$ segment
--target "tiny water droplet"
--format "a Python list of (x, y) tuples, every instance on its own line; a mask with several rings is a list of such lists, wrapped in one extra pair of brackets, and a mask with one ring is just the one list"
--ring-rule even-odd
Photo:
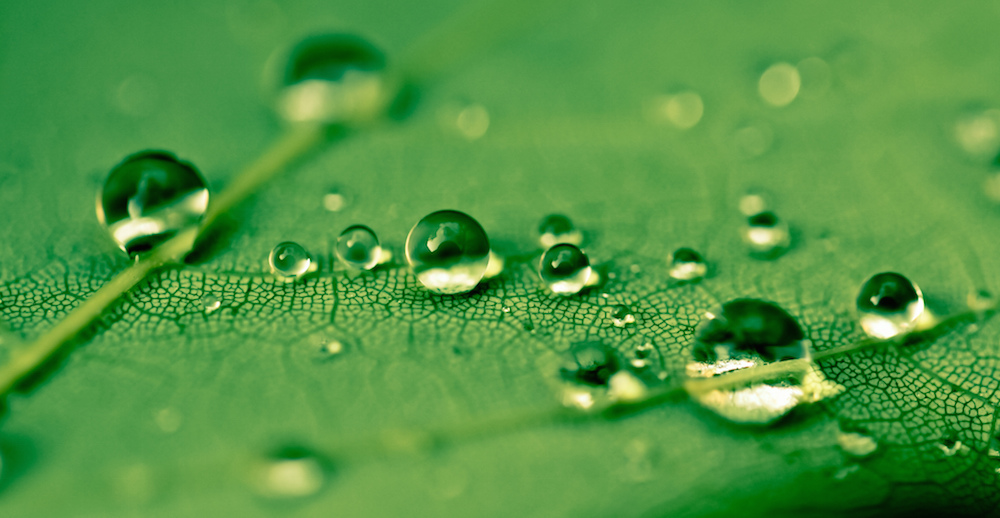
[(356, 36), (343, 34), (313, 36), (302, 41), (293, 49), (284, 73), (277, 109), (282, 117), (291, 122), (306, 122), (328, 124), (359, 124), (373, 120), (383, 115), (396, 93), (396, 83), (387, 70), (385, 56), (369, 42)]
[(837, 436), (837, 443), (844, 452), (853, 457), (858, 458), (863, 458), (869, 456), (877, 450), (878, 444), (872, 437), (860, 433), (852, 432), (839, 432)]
[(199, 172), (189, 163), (180, 161), (172, 154), (162, 151), (145, 151), (128, 156), (111, 170), (97, 198), (97, 218), (105, 226), (117, 244), (130, 255), (146, 251), (167, 240), (180, 231), (197, 225), (205, 214), (208, 204), (209, 192), (205, 181)]
[(761, 259), (773, 259), (785, 251), (790, 246), (790, 232), (787, 224), (771, 211), (766, 211), (747, 217), (747, 224), (743, 230), (743, 238), (750, 250), (752, 256)]
[(347, 199), (345, 195), (338, 191), (332, 191), (324, 194), (322, 201), (324, 209), (331, 212), (338, 212), (344, 209), (347, 204)]
[(909, 332), (915, 328), (924, 311), (924, 299), (918, 286), (902, 275), (894, 272), (882, 272), (871, 277), (861, 288), (856, 301), (861, 326), (868, 335), (880, 339), (887, 339)]
[(612, 323), (615, 327), (623, 328), (630, 324), (634, 324), (636, 321), (634, 316), (631, 312), (631, 309), (626, 305), (618, 304), (610, 307), (610, 315)]
[(669, 273), (670, 277), (680, 281), (696, 281), (702, 279), (707, 273), (708, 268), (706, 263), (702, 256), (695, 250), (688, 248), (679, 248), (672, 253), (669, 258), (670, 268)]
[(457, 294), (471, 291), (483, 278), (489, 263), (490, 246), (486, 232), (476, 220), (464, 213), (452, 210), (441, 210), (425, 216), (410, 231), (406, 240), (406, 259), (420, 283), (433, 292), (441, 294)]
[(260, 461), (253, 471), (253, 485), (262, 496), (278, 499), (287, 499), (308, 497), (319, 492), (327, 482), (331, 468), (329, 462), (307, 449), (299, 446), (288, 446), (280, 449)]
[(572, 295), (578, 293), (587, 283), (592, 271), (586, 254), (575, 245), (563, 243), (553, 246), (544, 253), (541, 259), (539, 269), (539, 275), (549, 290), (556, 294), (563, 295)]
[(782, 107), (788, 105), (797, 97), (801, 84), (801, 79), (798, 69), (793, 65), (783, 62), (771, 65), (761, 76), (758, 83), (758, 89), (761, 96), (768, 104), (777, 107)]
[(501, 310), (504, 313), (509, 313), (511, 312), (511, 308), (510, 307), (506, 305), (502, 305)]
[(294, 281), (312, 269), (312, 261), (309, 252), (301, 245), (294, 242), (287, 241), (278, 244), (271, 250), (268, 260), (271, 271), (278, 279), (288, 282)]
[(382, 250), (379, 240), (374, 231), (365, 225), (352, 225), (344, 230), (337, 239), (335, 250), (336, 255), (343, 263), (352, 268), (360, 270), (370, 270), (379, 264)]
[(769, 205), (766, 197), (761, 192), (748, 192), (741, 197), (738, 203), (738, 209), (744, 216), (749, 217), (765, 212), (769, 210)]
[(550, 248), (555, 245), (565, 243), (580, 246), (583, 240), (583, 234), (573, 223), (567, 216), (560, 214), (551, 214), (542, 219), (538, 227), (539, 243), (546, 248)]
[(220, 308), (221, 304), (221, 299), (217, 296), (213, 294), (209, 293), (204, 295), (201, 300), (206, 315), (214, 312)]
[(320, 352), (324, 355), (330, 357), (336, 356), (344, 352), (345, 346), (343, 342), (335, 338), (324, 338), (320, 340)]
[(490, 124), (490, 118), (489, 113), (483, 105), (479, 104), (470, 104), (459, 111), (455, 121), (456, 128), (462, 136), (471, 141), (476, 140), (484, 136), (488, 129)]

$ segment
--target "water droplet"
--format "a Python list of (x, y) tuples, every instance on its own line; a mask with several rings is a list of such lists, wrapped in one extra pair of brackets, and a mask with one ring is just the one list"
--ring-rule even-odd
[(322, 201), (324, 209), (331, 212), (338, 212), (344, 209), (347, 203), (347, 199), (345, 195), (338, 191), (332, 191), (324, 194)]
[(510, 307), (506, 305), (502, 305), (501, 307), (501, 311), (504, 313), (510, 313), (511, 309)]
[(1000, 147), (1000, 109), (988, 109), (979, 111), (973, 110), (959, 118), (955, 123), (954, 130), (956, 140), (961, 148), (967, 153), (975, 158), (983, 158), (992, 157)]
[(443, 294), (455, 294), (467, 292), (475, 288), (485, 274), (489, 261), (490, 245), (485, 231), (475, 219), (461, 212), (450, 210), (442, 210), (425, 216), (409, 232), (406, 242), (406, 258), (421, 284), (433, 292)]
[(983, 289), (979, 289), (969, 293), (967, 297), (967, 304), (970, 310), (977, 312), (987, 312), (997, 309), (997, 299), (990, 291)]
[(307, 449), (299, 446), (289, 446), (280, 449), (261, 461), (253, 472), (253, 485), (262, 496), (279, 499), (301, 498), (317, 494), (326, 483), (331, 470), (329, 462)]
[(373, 230), (364, 225), (352, 225), (344, 230), (337, 239), (335, 250), (336, 255), (343, 263), (352, 268), (360, 270), (372, 270), (379, 262), (382, 250), (378, 238)]
[(287, 241), (278, 244), (271, 251), (268, 259), (270, 268), (273, 274), (280, 280), (290, 282), (295, 280), (312, 269), (312, 261), (309, 252), (301, 245), (294, 242)]
[(655, 99), (654, 115), (657, 119), (664, 120), (683, 130), (690, 129), (699, 123), (703, 116), (704, 110), (703, 100), (697, 92), (691, 91), (685, 91)]
[(750, 217), (762, 213), (769, 210), (769, 205), (765, 196), (759, 192), (748, 192), (741, 197), (738, 204), (739, 211), (745, 216)]
[(154, 415), (154, 420), (156, 424), (162, 432), (169, 434), (177, 432), (183, 423), (183, 417), (179, 411), (173, 408), (168, 407), (160, 410)]
[(566, 216), (561, 214), (551, 214), (542, 219), (538, 227), (539, 243), (546, 248), (550, 248), (558, 244), (566, 243), (578, 246), (582, 244), (583, 238), (582, 232), (576, 228), (572, 221)]
[(334, 338), (322, 338), (320, 345), (320, 352), (324, 355), (328, 357), (336, 356), (344, 352), (345, 346), (343, 342)]
[(610, 315), (612, 323), (615, 327), (623, 328), (630, 324), (634, 324), (636, 321), (634, 316), (631, 312), (631, 309), (626, 305), (618, 304), (610, 308)]
[(793, 65), (781, 61), (769, 67), (760, 77), (758, 87), (761, 97), (769, 104), (776, 107), (782, 107), (791, 103), (798, 95), (801, 84), (801, 80), (798, 69)]
[(967, 449), (960, 440), (957, 440), (953, 438), (946, 438), (936, 445), (946, 457), (951, 457)]
[(180, 161), (172, 154), (161, 151), (144, 151), (127, 157), (112, 169), (98, 196), (97, 217), (121, 248), (131, 255), (146, 251), (165, 241), (180, 231), (198, 225), (208, 206), (209, 194), (205, 181), (197, 170), (189, 163)]
[(581, 384), (593, 386), (607, 386), (612, 376), (620, 370), (620, 363), (612, 349), (600, 342), (579, 342), (572, 346), (565, 364), (560, 369), (560, 374), (565, 380)]
[(872, 276), (861, 288), (856, 301), (861, 326), (868, 335), (880, 339), (888, 339), (913, 330), (924, 311), (924, 302), (922, 294), (918, 286), (902, 275), (894, 272), (884, 272)]
[(554, 293), (561, 295), (572, 295), (577, 293), (585, 286), (592, 271), (586, 254), (575, 245), (563, 243), (553, 246), (544, 253), (541, 259), (539, 269), (539, 275), (548, 288)]
[(669, 275), (676, 280), (685, 281), (696, 281), (702, 279), (707, 273), (708, 268), (706, 262), (698, 252), (689, 248), (679, 248), (672, 253), (669, 259), (670, 266)]
[(221, 304), (221, 299), (217, 296), (213, 294), (209, 293), (204, 295), (201, 300), (204, 310), (206, 314), (210, 314), (214, 312), (220, 308)]
[[(719, 309), (706, 313), (705, 319), (696, 331), (696, 340), (693, 351), (695, 361), (687, 366), (688, 375), (693, 378), (707, 378), (722, 377), (719, 382), (725, 382), (724, 376), (736, 371), (761, 367), (788, 359), (808, 359), (809, 346), (800, 327), (793, 317), (774, 303), (752, 299), (736, 299), (725, 304)], [(843, 391), (843, 387), (827, 381), (817, 367), (810, 362), (788, 362), (789, 369), (773, 371), (758, 378), (729, 387), (688, 390), (696, 401), (723, 417), (735, 422), (750, 424), (767, 424), (777, 420), (801, 404), (818, 401)]]
[(490, 121), (489, 113), (485, 107), (479, 104), (472, 104), (463, 108), (459, 111), (455, 121), (456, 126), (460, 134), (470, 141), (476, 140), (484, 136), (489, 127)]
[(505, 258), (491, 250), (489, 256), (488, 264), (484, 275), (484, 279), (492, 279), (503, 273), (505, 266)]
[(872, 437), (860, 433), (852, 432), (839, 432), (837, 436), (837, 443), (844, 452), (853, 457), (862, 458), (869, 456), (877, 450), (878, 444)]
[(645, 369), (651, 365), (651, 356), (655, 349), (655, 347), (651, 342), (646, 342), (637, 346), (632, 353), (632, 358), (629, 362), (634, 369)]
[(790, 246), (790, 233), (787, 223), (771, 211), (766, 211), (747, 217), (747, 224), (743, 230), (743, 239), (749, 248), (752, 256), (761, 259), (772, 259), (782, 254)]
[(733, 143), (736, 150), (740, 155), (746, 158), (752, 158), (762, 155), (769, 150), (773, 142), (774, 137), (773, 130), (767, 125), (762, 123), (748, 125), (737, 129), (733, 136)]
[(383, 115), (396, 92), (395, 80), (387, 73), (385, 56), (369, 42), (353, 35), (334, 34), (310, 37), (304, 40), (293, 49), (285, 70), (277, 108), (280, 115), (290, 122), (309, 122), (327, 124), (359, 124), (373, 120)]

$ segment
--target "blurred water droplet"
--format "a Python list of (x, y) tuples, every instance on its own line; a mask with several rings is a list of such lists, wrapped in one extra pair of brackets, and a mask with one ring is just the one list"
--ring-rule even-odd
[(147, 251), (170, 238), (180, 231), (197, 225), (204, 215), (208, 205), (209, 193), (205, 181), (197, 170), (189, 163), (180, 161), (172, 154), (160, 151), (145, 151), (129, 156), (111, 170), (98, 196), (97, 205), (97, 217), (122, 249), (131, 255)]
[(994, 202), (1000, 203), (1000, 172), (995, 172), (988, 175), (984, 182), (983, 188), (987, 198)]
[(851, 464), (841, 468), (834, 473), (833, 478), (839, 481), (845, 480), (847, 477), (860, 470), (860, 465), (856, 464)]
[(333, 34), (306, 38), (293, 49), (285, 70), (277, 108), (280, 115), (290, 122), (309, 122), (327, 124), (363, 124), (383, 115), (396, 93), (396, 83), (387, 71), (385, 56), (369, 42), (353, 35)]
[(320, 351), (324, 356), (329, 357), (337, 356), (345, 351), (345, 346), (343, 342), (335, 338), (322, 338), (320, 341)]
[(127, 466), (118, 470), (115, 474), (113, 481), (113, 492), (119, 501), (130, 505), (143, 504), (149, 502), (155, 494), (156, 484), (153, 471), (148, 465), (139, 463)]
[(511, 309), (510, 307), (506, 305), (502, 305), (501, 307), (501, 311), (504, 313), (510, 313)]
[(271, 251), (269, 255), (268, 262), (272, 273), (280, 280), (287, 282), (294, 281), (312, 269), (312, 260), (308, 251), (301, 245), (294, 242), (287, 241), (278, 244)]
[(157, 411), (154, 416), (154, 420), (158, 428), (163, 432), (169, 434), (177, 432), (180, 428), (183, 422), (183, 415), (174, 408), (168, 407)]
[(788, 105), (797, 97), (801, 84), (801, 79), (798, 69), (793, 65), (784, 62), (780, 62), (770, 66), (761, 76), (758, 83), (758, 90), (764, 101), (773, 106), (780, 107)]
[(963, 452), (967, 449), (961, 441), (951, 438), (947, 438), (936, 444), (936, 445), (946, 457), (951, 457), (961, 452)]
[(331, 212), (338, 212), (344, 209), (347, 203), (347, 199), (345, 195), (338, 191), (332, 191), (324, 194), (322, 201), (324, 209)]
[(801, 83), (800, 96), (807, 99), (815, 99), (823, 96), (829, 89), (832, 83), (832, 69), (828, 63), (819, 57), (809, 57), (801, 61), (796, 65), (801, 77)]
[(461, 212), (450, 210), (443, 210), (425, 216), (409, 232), (406, 242), (406, 259), (420, 283), (433, 292), (443, 294), (453, 294), (464, 293), (474, 289), (484, 276), (489, 263), (490, 245), (485, 231), (475, 219)]
[(541, 220), (538, 229), (539, 243), (545, 248), (550, 248), (555, 245), (565, 243), (580, 246), (583, 240), (583, 234), (573, 223), (567, 216), (560, 214), (550, 214)]
[(630, 363), (633, 368), (641, 370), (647, 368), (651, 365), (651, 356), (655, 349), (655, 347), (651, 342), (646, 342), (637, 346), (632, 353)]
[(488, 264), (484, 275), (484, 279), (492, 279), (503, 273), (505, 266), (505, 258), (491, 250), (489, 256)]
[(761, 192), (748, 192), (741, 197), (738, 203), (738, 209), (744, 216), (749, 217), (766, 212), (766, 211), (770, 210), (767, 198)]
[(630, 324), (634, 324), (636, 321), (634, 316), (631, 312), (631, 309), (626, 305), (618, 304), (609, 308), (610, 317), (613, 325), (619, 328), (623, 328)]
[(954, 129), (955, 138), (960, 147), (975, 159), (992, 158), (1000, 148), (1000, 109), (989, 109), (977, 111), (973, 110), (963, 115), (955, 122)]
[(668, 122), (680, 129), (685, 130), (692, 128), (699, 123), (703, 116), (704, 110), (703, 100), (697, 92), (691, 91), (684, 91), (672, 95), (662, 96), (654, 100), (653, 115), (655, 119)]
[(159, 90), (156, 82), (144, 75), (132, 75), (121, 82), (114, 91), (114, 106), (121, 112), (129, 116), (138, 117), (146, 116), (153, 112), (159, 100)]
[(202, 305), (206, 314), (210, 314), (214, 312), (220, 308), (221, 304), (221, 299), (217, 296), (213, 294), (209, 293), (204, 295), (201, 300)]
[(837, 443), (844, 452), (853, 457), (862, 458), (869, 456), (877, 450), (878, 444), (872, 437), (860, 433), (852, 432), (839, 432), (837, 436)]
[(790, 233), (787, 223), (770, 210), (753, 215), (747, 218), (747, 225), (743, 228), (742, 237), (749, 249), (752, 256), (759, 259), (772, 259), (782, 254), (790, 246)]
[(319, 492), (327, 482), (331, 470), (329, 462), (307, 449), (299, 446), (288, 446), (280, 449), (260, 461), (252, 472), (252, 483), (257, 492), (266, 497), (278, 499), (287, 499), (308, 497)]
[(489, 113), (483, 105), (479, 104), (472, 104), (462, 108), (458, 113), (455, 122), (456, 127), (462, 136), (471, 141), (479, 139), (485, 135), (490, 125), (490, 118)]
[(856, 300), (857, 309), (863, 330), (870, 336), (880, 339), (888, 339), (913, 330), (924, 311), (924, 299), (918, 286), (902, 275), (894, 272), (883, 272), (873, 276), (863, 284)]
[(993, 293), (984, 289), (979, 289), (969, 293), (967, 297), (967, 304), (970, 310), (977, 312), (985, 312), (997, 309), (997, 300)]
[(752, 158), (762, 155), (770, 149), (773, 143), (774, 135), (770, 127), (764, 124), (752, 124), (737, 129), (733, 135), (733, 145), (738, 154), (746, 158)]
[(565, 380), (581, 384), (596, 386), (606, 386), (612, 376), (620, 370), (620, 362), (612, 349), (600, 342), (581, 342), (572, 345), (565, 363), (560, 369), (560, 374)]
[(353, 225), (346, 228), (337, 239), (335, 247), (335, 253), (339, 260), (349, 267), (360, 270), (370, 270), (379, 264), (382, 250), (379, 240), (374, 231), (365, 225)]
[(583, 289), (591, 275), (592, 270), (586, 254), (576, 246), (571, 244), (558, 244), (548, 249), (542, 256), (539, 267), (539, 276), (549, 290), (556, 294), (569, 296), (577, 293)]
[(672, 278), (682, 281), (696, 281), (702, 279), (707, 273), (708, 268), (706, 263), (702, 256), (695, 250), (688, 248), (679, 248), (670, 255), (669, 261), (670, 265), (669, 274)]

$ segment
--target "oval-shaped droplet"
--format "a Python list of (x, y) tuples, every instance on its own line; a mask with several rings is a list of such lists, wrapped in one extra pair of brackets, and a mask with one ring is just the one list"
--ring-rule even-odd
[(782, 254), (788, 247), (790, 243), (790, 232), (787, 223), (771, 211), (766, 211), (747, 217), (747, 223), (743, 230), (743, 238), (750, 250), (752, 256), (762, 259), (772, 259)]
[(669, 259), (670, 266), (669, 273), (670, 277), (680, 281), (696, 281), (702, 279), (707, 273), (708, 267), (703, 257), (696, 251), (690, 248), (679, 248), (672, 253)]
[(442, 210), (425, 216), (409, 231), (405, 247), (406, 259), (420, 283), (433, 292), (441, 294), (455, 294), (464, 293), (474, 289), (483, 277), (489, 263), (490, 246), (486, 232), (476, 220), (464, 213), (452, 210)]
[(311, 496), (319, 492), (327, 482), (332, 470), (329, 462), (310, 450), (300, 446), (288, 446), (279, 449), (261, 460), (253, 471), (253, 485), (262, 496), (278, 499), (291, 499)]
[(538, 235), (539, 242), (544, 248), (549, 248), (557, 244), (566, 243), (578, 246), (582, 244), (583, 238), (583, 234), (573, 223), (567, 216), (560, 214), (551, 214), (542, 219), (538, 227)]
[(354, 225), (345, 229), (338, 237), (335, 248), (336, 255), (343, 263), (352, 268), (360, 270), (370, 270), (380, 263), (382, 249), (378, 238), (373, 230), (364, 225)]
[(293, 49), (284, 72), (277, 108), (280, 115), (289, 122), (306, 122), (326, 124), (360, 124), (376, 119), (384, 114), (396, 93), (396, 83), (387, 70), (387, 63), (384, 54), (368, 41), (353, 35), (341, 34), (331, 34), (310, 37), (301, 42)]
[(162, 151), (144, 151), (129, 156), (111, 170), (98, 196), (97, 216), (119, 246), (130, 255), (147, 251), (167, 240), (178, 232), (199, 224), (207, 209), (210, 194), (205, 180), (192, 164), (178, 160), (173, 154)]
[(278, 244), (271, 251), (268, 259), (270, 268), (273, 274), (281, 280), (290, 282), (295, 280), (311, 270), (312, 264), (312, 260), (308, 251), (301, 245), (294, 242), (287, 241)]
[(924, 299), (918, 286), (901, 274), (893, 272), (883, 272), (873, 276), (863, 284), (857, 298), (856, 303), (862, 329), (870, 336), (880, 339), (887, 339), (909, 332), (915, 328), (918, 320), (924, 312)]
[(539, 276), (551, 292), (561, 295), (572, 295), (578, 293), (586, 285), (592, 270), (586, 254), (575, 245), (564, 243), (550, 247), (542, 256), (539, 268)]

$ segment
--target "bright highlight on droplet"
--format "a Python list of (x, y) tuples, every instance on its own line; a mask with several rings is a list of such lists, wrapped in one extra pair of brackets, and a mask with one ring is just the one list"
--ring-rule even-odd
[(766, 211), (754, 215), (747, 218), (747, 222), (742, 231), (743, 240), (749, 248), (751, 256), (760, 259), (773, 259), (783, 253), (790, 245), (790, 231), (786, 222), (770, 211)]
[(328, 474), (327, 462), (305, 448), (295, 446), (283, 448), (267, 458), (262, 460), (254, 470), (252, 482), (258, 492), (263, 496), (279, 499), (287, 499), (308, 497), (319, 492), (327, 482)]
[(217, 296), (213, 294), (209, 293), (204, 295), (201, 300), (204, 310), (206, 314), (210, 314), (218, 310), (221, 306), (221, 299)]
[(556, 294), (569, 296), (580, 292), (587, 283), (591, 275), (592, 270), (586, 254), (576, 246), (568, 243), (562, 243), (549, 248), (542, 256), (539, 267), (539, 276), (550, 291)]
[(420, 283), (433, 292), (441, 294), (457, 294), (471, 291), (483, 279), (489, 263), (490, 246), (486, 232), (476, 220), (464, 213), (452, 210), (442, 210), (428, 215), (417, 222), (408, 234), (405, 246), (406, 259)]
[(335, 247), (335, 253), (339, 260), (349, 267), (359, 270), (370, 270), (380, 263), (382, 250), (379, 240), (374, 231), (365, 225), (352, 225), (344, 230), (338, 238)]
[(537, 231), (539, 243), (545, 248), (549, 248), (557, 244), (564, 243), (580, 246), (583, 241), (583, 234), (574, 224), (570, 218), (562, 214), (549, 214), (540, 221)]
[(903, 275), (893, 272), (883, 272), (873, 276), (864, 283), (859, 292), (856, 302), (861, 327), (870, 336), (880, 339), (887, 339), (910, 332), (915, 329), (924, 313), (924, 299), (918, 286)]
[(801, 85), (801, 80), (798, 69), (793, 65), (781, 61), (769, 67), (762, 75), (759, 80), (758, 87), (761, 97), (769, 104), (776, 107), (783, 107), (793, 102), (799, 92)]
[(291, 282), (297, 279), (312, 269), (312, 260), (308, 251), (301, 245), (294, 242), (287, 241), (278, 244), (271, 251), (268, 258), (268, 262), (272, 273), (280, 280), (287, 282)]
[(674, 279), (681, 281), (696, 281), (702, 279), (707, 273), (708, 267), (703, 257), (695, 250), (688, 248), (679, 248), (672, 253), (668, 260), (670, 267), (668, 274)]

